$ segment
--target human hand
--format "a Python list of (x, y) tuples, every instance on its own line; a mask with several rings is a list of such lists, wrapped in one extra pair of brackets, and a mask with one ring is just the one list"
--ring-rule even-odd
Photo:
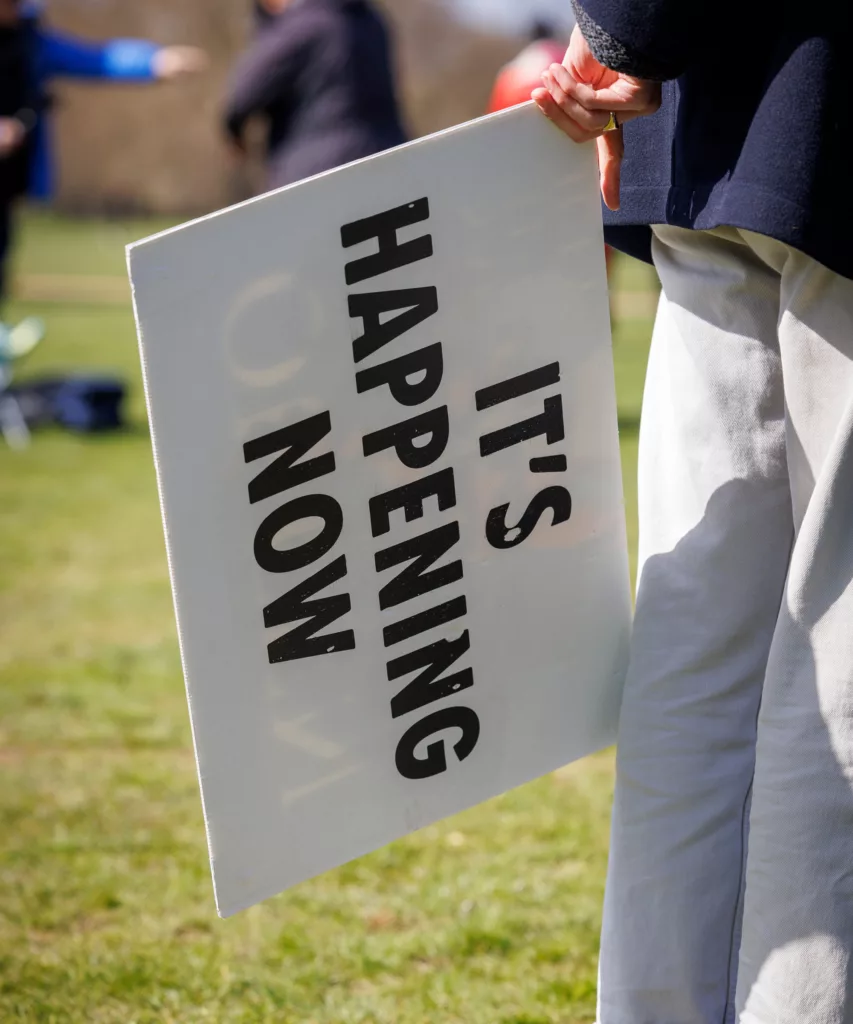
[(25, 141), (26, 135), (26, 126), (16, 117), (0, 117), (0, 159), (8, 158), (15, 153)]
[(155, 76), (158, 80), (164, 80), (169, 81), (183, 76), (200, 73), (206, 70), (209, 65), (208, 55), (198, 47), (188, 46), (169, 46), (161, 48), (155, 55), (153, 68)]
[(534, 90), (532, 97), (541, 111), (574, 141), (580, 143), (597, 140), (601, 189), (605, 204), (611, 209), (618, 210), (622, 158), (624, 154), (624, 144), (621, 130), (604, 132), (613, 113), (620, 125), (631, 119), (652, 114), (659, 109), (661, 101), (661, 83), (639, 79), (610, 70), (596, 61), (580, 29), (575, 28), (563, 65), (552, 65), (543, 75), (544, 88)]

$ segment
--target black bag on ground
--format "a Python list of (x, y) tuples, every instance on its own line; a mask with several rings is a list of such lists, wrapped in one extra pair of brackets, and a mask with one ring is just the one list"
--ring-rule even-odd
[(28, 426), (33, 427), (50, 424), (55, 424), (74, 431), (86, 433), (120, 429), (124, 425), (123, 408), (126, 391), (124, 383), (116, 378), (102, 376), (37, 377), (11, 387), (5, 392), (16, 399)]

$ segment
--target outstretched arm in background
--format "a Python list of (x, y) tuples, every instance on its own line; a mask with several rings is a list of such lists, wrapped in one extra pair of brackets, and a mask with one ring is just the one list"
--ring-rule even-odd
[(145, 40), (117, 39), (101, 43), (94, 43), (50, 31), (43, 31), (39, 33), (40, 49), (40, 77), (46, 79), (56, 76), (122, 81), (145, 81), (168, 80), (204, 70), (207, 65), (206, 55), (198, 48), (186, 46), (161, 46)]
[[(203, 70), (208, 63), (204, 51), (191, 47), (162, 47), (149, 41), (124, 39), (111, 40), (100, 44), (82, 40), (38, 27), (36, 31), (36, 58), (35, 77), (40, 88), (54, 77), (64, 77), (119, 82), (149, 82), (172, 79), (184, 74)], [(47, 200), (53, 193), (52, 163), (44, 120), (38, 117), (32, 128), (36, 134), (35, 149), (31, 173), (30, 194), (36, 198)]]

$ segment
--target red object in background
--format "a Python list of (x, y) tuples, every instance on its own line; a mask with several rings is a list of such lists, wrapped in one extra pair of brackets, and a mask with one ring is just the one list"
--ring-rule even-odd
[(561, 63), (565, 54), (566, 46), (554, 40), (539, 40), (530, 44), (513, 60), (501, 69), (494, 85), (488, 108), (490, 114), (528, 101), (533, 90), (542, 85), (541, 75), (552, 63)]

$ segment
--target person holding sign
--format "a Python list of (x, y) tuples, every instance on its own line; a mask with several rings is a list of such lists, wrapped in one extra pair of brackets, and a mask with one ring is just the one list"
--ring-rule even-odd
[(730, 47), (721, 45), (719, 5), (651, 0), (574, 0), (578, 26), (563, 64), (550, 67), (534, 101), (573, 141), (597, 141), (610, 242), (656, 263), (663, 289), (648, 370), (640, 454), (641, 552), (633, 650), (621, 717), (611, 855), (602, 937), (599, 1024), (848, 1024), (853, 1018), (853, 471), (853, 215), (847, 197), (853, 101), (845, 63), (853, 44), (853, 8), (833, 0), (800, 5), (743, 0), (731, 25)]
[(242, 151), (247, 123), (257, 115), (267, 122), (268, 185), (271, 190), (403, 143), (405, 139), (393, 78), (390, 43), (384, 21), (368, 0), (258, 0), (259, 30), (257, 38), (237, 66), (224, 112), (225, 128), (233, 144)]

